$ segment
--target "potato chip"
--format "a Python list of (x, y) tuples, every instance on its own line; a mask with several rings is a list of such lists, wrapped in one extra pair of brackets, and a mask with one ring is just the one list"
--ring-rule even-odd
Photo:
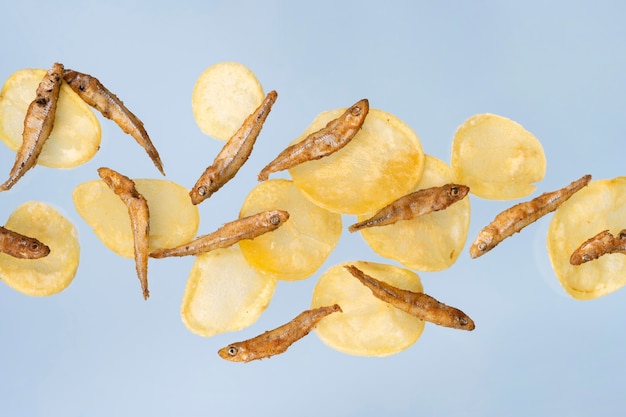
[(492, 114), (479, 114), (469, 118), (457, 130), (454, 136), (452, 147), (451, 165), (459, 181), (468, 186), (473, 194), (482, 198), (496, 200), (509, 200), (524, 197), (531, 194), (537, 188), (532, 184), (543, 179), (546, 168), (546, 159), (542, 145), (534, 135), (515, 122), (507, 118)]
[(280, 179), (266, 181), (257, 185), (247, 196), (240, 211), (240, 218), (264, 211), (278, 209), (288, 211), (290, 219), (278, 229), (251, 240), (240, 241), (239, 244), (245, 257), (251, 265), (265, 272), (275, 275), (278, 279), (292, 281), (306, 278), (312, 274), (320, 267), (337, 244), (341, 233), (342, 224), (340, 215), (317, 206), (304, 197), (292, 181)]
[[(374, 252), (384, 257), (395, 260), (408, 268), (424, 271), (437, 271), (445, 269), (455, 263), (465, 244), (468, 232), (470, 219), (470, 199), (466, 197), (443, 210), (430, 213), (410, 220), (400, 221), (391, 225), (361, 229), (361, 233), (364, 239)], [(444, 162), (434, 157), (427, 155), (423, 174), (419, 183), (413, 191), (458, 182), (451, 168)], [(374, 212), (358, 216), (359, 221), (369, 218)]]
[(374, 276), (397, 287), (416, 292), (424, 291), (419, 276), (411, 271), (391, 265), (359, 261), (333, 266), (321, 275), (314, 290), (311, 308), (337, 303), (341, 306), (343, 313), (330, 315), (318, 324), (315, 331), (322, 341), (333, 349), (349, 354), (363, 356), (388, 356), (406, 349), (416, 342), (422, 334), (425, 325), (423, 321), (390, 305), (374, 296), (371, 291), (362, 284), (345, 269), (343, 265), (354, 265), (368, 275)]
[[(95, 155), (99, 148), (101, 140), (101, 126), (96, 116), (90, 108), (67, 84), (63, 83), (59, 96), (53, 129), (38, 158), (37, 163), (52, 168), (73, 168), (87, 162)], [(22, 143), (22, 136), (27, 109), (36, 96), (36, 89), (46, 73), (45, 69), (23, 69), (12, 74), (6, 81), (0, 93), (0, 138), (12, 151), (17, 151)]]
[(274, 277), (262, 273), (248, 264), (241, 252), (239, 246), (235, 245), (228, 248), (220, 249), (198, 256), (192, 268), (185, 290), (181, 307), (181, 316), (184, 323), (189, 330), (201, 336), (208, 337), (221, 333), (234, 331), (242, 329), (254, 323), (268, 306), (274, 293), (277, 281)]
[(21, 205), (11, 214), (6, 223), (6, 227), (19, 233), (35, 238), (50, 247), (50, 253), (45, 257), (38, 259), (18, 259), (0, 252), (0, 280), (17, 291), (30, 296), (48, 296), (58, 293), (68, 287), (74, 278), (79, 264), (80, 249), (77, 232), (73, 224), (54, 208), (46, 203), (30, 201)]
[[(196, 236), (199, 225), (199, 209), (191, 203), (187, 189), (171, 181), (152, 179), (136, 179), (135, 183), (137, 191), (145, 197), (148, 202), (150, 217), (150, 226), (149, 247), (150, 251), (160, 248), (169, 248), (188, 242)], [(123, 257), (130, 258), (134, 257), (133, 242), (133, 236), (127, 207), (117, 195), (101, 180), (93, 180), (81, 184), (74, 189), (73, 196), (74, 203), (78, 212), (85, 221), (94, 231), (96, 235), (110, 250)]]
[(262, 102), (264, 98), (264, 92), (260, 83), (252, 71), (242, 64), (235, 62), (220, 62), (209, 67), (199, 76), (192, 93), (192, 107), (194, 118), (203, 133), (217, 139), (226, 141), (237, 131), (244, 121)]
[[(298, 188), (312, 201), (330, 211), (345, 214), (360, 214), (372, 211), (408, 193), (418, 182), (422, 174), (425, 157), (420, 140), (412, 129), (392, 114), (376, 109), (370, 109), (362, 128), (344, 148), (324, 158), (306, 162), (288, 170)], [(320, 113), (306, 129), (303, 134), (291, 143), (296, 143), (323, 127), (330, 121), (340, 116), (346, 109), (337, 109)]]
[(626, 177), (619, 177), (609, 180), (599, 180), (591, 181), (588, 186), (580, 190), (555, 211), (550, 223), (547, 235), (547, 249), (554, 272), (565, 291), (575, 299), (584, 300), (593, 299), (612, 293), (626, 284), (626, 256), (619, 253), (604, 255), (597, 259), (580, 265), (570, 265), (570, 255), (586, 240), (604, 230), (616, 234), (626, 227)]

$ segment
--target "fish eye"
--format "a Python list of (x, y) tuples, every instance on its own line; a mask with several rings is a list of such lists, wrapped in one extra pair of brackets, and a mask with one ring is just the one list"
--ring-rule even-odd
[(197, 188), (197, 191), (200, 196), (203, 196), (207, 194), (207, 188), (205, 186), (201, 186)]
[(30, 250), (35, 251), (39, 250), (39, 246), (38, 242), (31, 242), (30, 245)]
[(362, 112), (362, 110), (360, 106), (354, 106), (351, 110), (351, 115), (355, 116), (359, 116)]
[(459, 194), (459, 190), (458, 187), (452, 187), (451, 189), (451, 193), (453, 196), (457, 196)]
[(462, 326), (466, 326), (468, 323), (466, 318), (465, 317), (461, 317), (459, 321)]
[(227, 350), (227, 353), (231, 356), (235, 356), (238, 352), (238, 348), (234, 346), (229, 346)]
[(591, 260), (591, 256), (589, 254), (586, 254), (582, 255), (582, 260), (583, 262), (587, 262)]
[(484, 251), (487, 247), (486, 243), (482, 242), (477, 245), (479, 246), (477, 246), (480, 251)]

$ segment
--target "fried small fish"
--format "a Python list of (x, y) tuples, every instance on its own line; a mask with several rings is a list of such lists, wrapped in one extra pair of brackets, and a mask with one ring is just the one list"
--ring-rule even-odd
[(586, 175), (561, 189), (543, 194), (530, 201), (517, 204), (498, 214), (490, 224), (480, 231), (477, 237), (469, 249), (471, 258), (476, 258), (491, 250), (506, 238), (521, 230), (525, 227), (547, 214), (555, 210), (575, 193), (587, 185), (591, 179), (591, 175)]
[(572, 254), (570, 258), (570, 264), (575, 265), (579, 265), (596, 259), (603, 255), (617, 253), (626, 254), (626, 229), (622, 229), (616, 237), (608, 231), (610, 230), (605, 230), (590, 238), (581, 244)]
[(24, 235), (0, 226), (0, 251), (16, 258), (25, 259), (38, 259), (47, 256), (50, 252), (50, 248), (37, 239)]
[(277, 91), (270, 91), (259, 107), (251, 114), (246, 119), (240, 128), (229, 140), (218, 154), (215, 159), (212, 165), (207, 168), (190, 191), (190, 196), (192, 202), (195, 206), (208, 198), (236, 175), (239, 170), (248, 159), (251, 153), (256, 140), (270, 111), (277, 98)]
[(270, 357), (285, 352), (293, 343), (307, 335), (317, 324), (320, 320), (330, 314), (338, 311), (342, 311), (339, 305), (335, 304), (330, 306), (325, 306), (305, 311), (301, 313), (288, 323), (248, 340), (234, 343), (222, 348), (218, 352), (219, 356), (227, 360), (235, 362), (246, 362)]
[(355, 223), (348, 228), (351, 233), (365, 228), (379, 226), (390, 225), (402, 220), (407, 220), (436, 211), (444, 210), (449, 206), (462, 199), (469, 193), (469, 187), (457, 184), (447, 184), (442, 186), (423, 189), (413, 192), (394, 201), (380, 210), (371, 217), (361, 222)]
[(67, 69), (64, 73), (63, 78), (74, 91), (89, 105), (93, 107), (97, 110), (105, 117), (115, 122), (125, 133), (129, 134), (136, 140), (138, 144), (144, 148), (161, 174), (165, 175), (162, 162), (158, 152), (151, 141), (144, 127), (143, 122), (132, 113), (116, 95), (111, 92), (96, 78), (90, 75)]
[(216, 249), (228, 247), (244, 239), (253, 239), (261, 235), (272, 231), (283, 225), (289, 219), (289, 213), (283, 210), (272, 210), (259, 213), (236, 220), (225, 224), (212, 233), (198, 237), (192, 241), (176, 247), (167, 249), (159, 249), (152, 252), (150, 256), (154, 258), (160, 258), (176, 256), (193, 256), (208, 252)]
[(348, 144), (361, 128), (369, 111), (369, 103), (367, 99), (362, 99), (349, 108), (339, 117), (329, 122), (325, 127), (318, 131), (311, 134), (301, 141), (286, 148), (258, 174), (258, 181), (266, 181), (271, 173), (288, 169), (305, 162), (322, 158), (327, 156), (339, 150)]
[(8, 190), (29, 170), (34, 167), (46, 141), (53, 129), (58, 99), (63, 78), (64, 65), (56, 63), (48, 71), (38, 86), (35, 99), (30, 103), (25, 117), (22, 144), (17, 152), (15, 162), (10, 172), (9, 177), (0, 187), (0, 191)]
[(129, 215), (134, 241), (134, 254), (137, 274), (140, 281), (144, 299), (149, 297), (147, 272), (148, 268), (149, 236), (149, 209), (146, 199), (136, 190), (134, 181), (127, 177), (109, 168), (102, 167), (98, 169), (98, 174), (114, 193), (119, 196), (127, 207)]
[(459, 309), (443, 304), (427, 294), (400, 289), (384, 282), (376, 279), (368, 275), (353, 265), (347, 265), (343, 267), (360, 281), (364, 285), (371, 290), (374, 296), (382, 300), (403, 311), (421, 319), (441, 326), (470, 331), (475, 329), (475, 324), (472, 319)]

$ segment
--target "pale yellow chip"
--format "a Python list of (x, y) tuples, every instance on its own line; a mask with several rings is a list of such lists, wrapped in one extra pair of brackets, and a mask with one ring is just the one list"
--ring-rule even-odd
[(519, 124), (507, 118), (492, 114), (479, 114), (469, 118), (457, 130), (454, 136), (452, 147), (451, 165), (460, 182), (470, 187), (471, 193), (482, 198), (496, 200), (509, 200), (529, 196), (536, 188), (535, 183), (543, 179), (546, 168), (546, 160), (543, 148), (538, 139)]
[(409, 270), (390, 265), (357, 261), (333, 266), (321, 275), (315, 287), (311, 307), (313, 308), (336, 303), (341, 306), (343, 313), (328, 316), (317, 325), (316, 333), (325, 344), (336, 350), (349, 354), (363, 356), (386, 356), (395, 354), (408, 348), (418, 340), (424, 330), (424, 321), (402, 311), (375, 297), (372, 292), (347, 271), (342, 265), (354, 265), (365, 273), (380, 280), (400, 288), (421, 293), (423, 289), (418, 275)]
[(260, 83), (252, 71), (244, 65), (237, 62), (220, 62), (209, 67), (201, 74), (197, 80), (192, 93), (192, 111), (197, 124), (203, 133), (219, 140), (227, 141), (241, 126), (244, 121), (262, 102), (264, 98), (264, 92)]
[(260, 236), (252, 240), (242, 240), (239, 244), (245, 257), (251, 265), (265, 272), (275, 275), (278, 279), (292, 281), (307, 278), (321, 266), (338, 243), (342, 227), (341, 216), (317, 206), (308, 200), (291, 181), (282, 179), (264, 181), (253, 188), (247, 196), (240, 211), (240, 217), (244, 217), (264, 211), (277, 209), (286, 210), (290, 216), (287, 222), (275, 231)]
[[(372, 249), (381, 256), (398, 261), (406, 267), (422, 271), (439, 271), (449, 267), (455, 263), (466, 242), (470, 220), (470, 205), (469, 196), (466, 197), (443, 210), (427, 214), (410, 220), (400, 221), (391, 225), (361, 229), (362, 237)], [(434, 157), (427, 155), (424, 171), (421, 180), (413, 191), (458, 182), (451, 168), (444, 162)], [(372, 216), (375, 212), (357, 217), (359, 222)]]
[(228, 248), (215, 250), (198, 256), (191, 270), (184, 294), (181, 307), (181, 316), (184, 323), (189, 330), (199, 335), (207, 337), (226, 332), (236, 331), (249, 326), (257, 320), (269, 304), (274, 293), (277, 281), (274, 277), (261, 273), (249, 265), (243, 256), (238, 244)]
[[(101, 126), (93, 111), (67, 84), (62, 83), (56, 111), (53, 129), (42, 150), (36, 163), (53, 168), (73, 168), (86, 162), (93, 158), (99, 148), (101, 140)], [(12, 151), (17, 151), (22, 143), (22, 136), (27, 109), (36, 96), (36, 89), (47, 71), (43, 69), (23, 69), (12, 74), (5, 82), (0, 95), (0, 138)]]
[(74, 278), (79, 264), (80, 248), (76, 229), (72, 223), (53, 207), (43, 202), (29, 201), (19, 206), (10, 216), (5, 225), (9, 229), (27, 236), (35, 238), (50, 248), (50, 252), (47, 256), (37, 259), (18, 259), (0, 252), (0, 280), (15, 290), (30, 296), (48, 296), (58, 293), (68, 287)]
[(626, 255), (618, 253), (604, 255), (597, 259), (576, 266), (569, 263), (571, 255), (583, 242), (606, 229), (615, 235), (626, 227), (626, 177), (618, 177), (611, 180), (601, 180), (591, 181), (588, 186), (577, 192), (554, 213), (550, 223), (547, 235), (547, 249), (553, 269), (561, 285), (569, 295), (576, 299), (584, 300), (597, 298), (616, 291), (626, 284)]
[[(197, 207), (191, 203), (187, 189), (171, 181), (155, 179), (136, 179), (135, 181), (137, 191), (145, 197), (149, 205), (150, 221), (149, 250), (174, 247), (192, 240), (196, 236), (199, 225), (199, 212)], [(76, 209), (88, 225), (93, 229), (95, 234), (110, 250), (123, 257), (130, 258), (134, 256), (133, 237), (129, 215), (127, 207), (117, 195), (101, 180), (93, 180), (81, 184), (74, 189), (73, 198)]]
[[(356, 215), (372, 211), (408, 193), (418, 182), (422, 174), (425, 157), (421, 143), (415, 132), (403, 122), (392, 114), (376, 109), (370, 109), (362, 128), (345, 147), (326, 157), (301, 164), (289, 170), (291, 176), (298, 187), (310, 200), (332, 212)], [(310, 134), (322, 128), (330, 121), (340, 116), (346, 109), (338, 109), (323, 112), (317, 116), (300, 137), (291, 143), (297, 143)]]

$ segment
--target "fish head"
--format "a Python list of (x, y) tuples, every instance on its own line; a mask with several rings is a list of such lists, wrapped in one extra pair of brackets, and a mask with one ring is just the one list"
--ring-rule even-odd
[(368, 99), (362, 99), (350, 107), (346, 112), (345, 120), (348, 125), (358, 126), (362, 125), (365, 118), (369, 111), (369, 103)]
[(18, 243), (15, 248), (16, 252), (20, 258), (31, 259), (38, 259), (47, 256), (50, 252), (50, 248), (38, 240), (34, 238), (23, 237), (25, 238), (19, 239)]
[(453, 327), (457, 329), (471, 331), (475, 329), (475, 324), (473, 320), (468, 316), (464, 314), (463, 314), (456, 316), (454, 320), (456, 325)]
[(247, 351), (243, 345), (239, 343), (234, 343), (218, 350), (218, 355), (224, 359), (234, 362), (246, 362), (250, 360), (249, 355)]
[(266, 220), (268, 224), (276, 227), (280, 227), (283, 224), (288, 220), (290, 216), (288, 212), (284, 210), (272, 210), (267, 212), (266, 213)]
[(469, 187), (465, 185), (457, 184), (449, 184), (446, 186), (447, 190), (446, 191), (450, 199), (454, 201), (458, 201), (464, 198), (469, 192)]
[(489, 231), (483, 230), (479, 233), (476, 239), (471, 246), (469, 250), (471, 258), (476, 258), (482, 255), (490, 250), (494, 247), (493, 242), (493, 235)]
[(218, 172), (214, 170), (210, 166), (207, 170), (198, 181), (191, 190), (189, 194), (194, 205), (199, 204), (210, 197), (214, 193), (223, 185), (218, 180)]

